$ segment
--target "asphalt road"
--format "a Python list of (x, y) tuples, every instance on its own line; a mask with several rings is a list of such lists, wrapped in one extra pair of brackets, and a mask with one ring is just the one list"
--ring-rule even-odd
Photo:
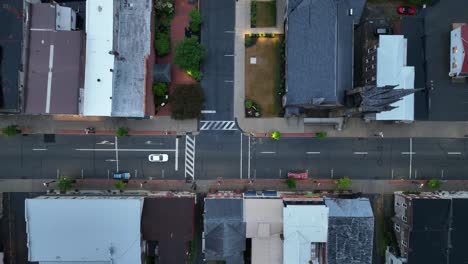
[[(131, 172), (134, 179), (171, 179), (184, 180), (187, 170), (194, 170), (195, 179), (274, 179), (286, 177), (288, 171), (297, 170), (308, 171), (309, 177), (327, 179), (347, 176), (354, 179), (420, 179), (436, 177), (442, 179), (465, 179), (468, 168), (468, 139), (372, 138), (328, 138), (324, 139), (306, 138), (283, 138), (278, 141), (267, 138), (256, 138), (246, 136), (237, 131), (207, 131), (191, 137), (190, 141), (184, 136), (178, 138), (174, 136), (131, 136), (118, 138), (118, 150), (119, 170)], [(2, 171), (0, 178), (36, 178), (52, 179), (60, 175), (86, 179), (102, 179), (111, 178), (116, 169), (115, 137), (109, 136), (56, 136), (55, 143), (44, 143), (43, 137), (38, 135), (11, 137), (0, 137), (0, 167)], [(169, 161), (165, 163), (152, 163), (147, 160), (148, 155), (153, 153), (165, 153), (169, 155)], [(194, 147), (186, 147), (190, 142), (195, 142)], [(194, 158), (194, 163), (190, 162), (186, 155)]]
[(233, 96), (234, 64), (234, 34), (235, 12), (235, 0), (200, 0), (200, 6), (203, 22), (201, 37), (201, 43), (206, 49), (206, 55), (202, 63), (202, 67), (203, 77), (201, 81), (201, 85), (204, 91), (205, 100), (204, 105), (204, 110), (213, 111), (203, 116), (203, 120), (233, 120)]

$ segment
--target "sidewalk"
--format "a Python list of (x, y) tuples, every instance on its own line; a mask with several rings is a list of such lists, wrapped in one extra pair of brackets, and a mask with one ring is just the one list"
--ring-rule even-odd
[[(210, 189), (221, 190), (266, 190), (289, 191), (335, 190), (336, 188), (333, 180), (309, 180), (297, 181), (297, 185), (296, 189), (288, 189), (283, 180), (256, 180), (251, 183), (247, 180), (199, 180), (197, 183), (197, 193), (207, 193)], [(420, 184), (426, 181), (388, 180), (353, 180), (352, 185), (350, 189), (354, 192), (360, 192), (368, 194), (391, 194), (396, 191), (431, 191), (427, 188), (419, 188)], [(140, 190), (151, 191), (191, 191), (191, 184), (184, 181), (174, 180), (131, 180), (126, 189), (128, 191), (136, 191)], [(44, 187), (42, 183), (51, 181), (46, 179), (37, 180), (27, 179), (15, 180), (0, 180), (0, 192), (45, 192), (49, 189), (54, 189), (55, 185), (52, 182), (48, 188)], [(73, 188), (80, 190), (116, 190), (112, 185), (113, 180), (78, 180)], [(454, 180), (443, 182), (441, 190), (456, 191), (468, 190), (468, 180)], [(143, 188), (139, 188), (141, 183), (143, 183)]]
[(85, 134), (84, 129), (88, 127), (94, 127), (97, 134), (104, 134), (115, 135), (115, 131), (120, 127), (124, 127), (128, 129), (130, 135), (149, 135), (172, 134), (184, 134), (190, 132), (196, 132), (198, 129), (198, 122), (196, 119), (186, 120), (174, 120), (167, 116), (148, 119), (137, 120), (124, 118), (96, 117), (64, 116), (26, 115), (2, 115), (0, 119), (0, 127), (5, 127), (9, 125), (17, 125), (24, 133), (35, 134)]

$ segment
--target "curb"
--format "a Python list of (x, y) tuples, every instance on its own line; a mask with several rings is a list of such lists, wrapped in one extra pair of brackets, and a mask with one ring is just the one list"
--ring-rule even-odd
[[(316, 133), (281, 133), (281, 137), (307, 137), (314, 138), (316, 137)], [(271, 137), (271, 133), (270, 132), (266, 133), (261, 133), (255, 132), (257, 133), (253, 133), (255, 137), (263, 137), (261, 138)]]
[[(134, 130), (129, 130), (128, 136), (129, 135), (177, 135), (177, 131), (154, 131)], [(86, 132), (83, 130), (59, 130), (54, 134), (73, 135), (86, 135)], [(94, 134), (99, 135), (116, 135), (116, 134), (115, 130), (96, 130)]]

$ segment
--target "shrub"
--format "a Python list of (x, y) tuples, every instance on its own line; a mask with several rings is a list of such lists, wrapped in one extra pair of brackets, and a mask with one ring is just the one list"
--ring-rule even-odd
[(161, 32), (157, 32), (156, 34), (155, 45), (156, 52), (158, 56), (164, 56), (168, 54), (170, 50), (170, 39), (169, 34)]
[(257, 5), (256, 0), (252, 0), (251, 3), (251, 11), (250, 15), (252, 16), (250, 16), (251, 22), (250, 20), (251, 24), (251, 27), (254, 28), (256, 27), (256, 19), (257, 9)]
[(121, 127), (117, 129), (116, 134), (116, 135), (120, 137), (128, 135), (128, 129), (126, 128)]
[(170, 99), (171, 105), (171, 114), (172, 118), (180, 120), (185, 119), (197, 118), (200, 117), (202, 108), (203, 100), (203, 92), (201, 88), (198, 84), (193, 85), (181, 85), (177, 86), (172, 94)]
[(71, 178), (63, 176), (61, 176), (58, 181), (57, 186), (61, 193), (65, 193), (69, 190), (72, 189), (73, 181)]
[(154, 7), (156, 10), (156, 14), (160, 14), (162, 16), (168, 17), (172, 17), (174, 14), (174, 1), (172, 0), (155, 0), (154, 3)]
[(186, 73), (194, 79), (198, 81), (201, 80), (202, 76), (202, 75), (201, 71), (197, 69), (197, 70), (186, 71), (188, 72)]
[(199, 13), (198, 9), (195, 8), (191, 10), (189, 16), (190, 14), (190, 21), (189, 23), (191, 31), (195, 33), (199, 32), (201, 27), (202, 19), (200, 12)]
[(125, 188), (127, 184), (124, 182), (120, 180), (116, 180), (113, 185), (114, 185), (115, 188), (121, 191)]
[(253, 104), (253, 101), (249, 100), (246, 100), (245, 103), (245, 107), (248, 109), (252, 108)]
[(289, 178), (285, 180), (285, 182), (290, 189), (296, 188), (296, 179), (292, 178)]
[(322, 139), (327, 137), (327, 133), (325, 132), (317, 132), (316, 134), (315, 132), (315, 137), (319, 139)]
[(337, 188), (340, 189), (348, 189), (351, 185), (351, 180), (347, 177), (343, 177), (345, 178), (338, 179), (336, 182)]
[(7, 136), (13, 136), (18, 134), (21, 133), (21, 129), (19, 129), (17, 125), (10, 125), (2, 129), (2, 133)]
[(166, 95), (168, 89), (168, 85), (166, 83), (160, 82), (156, 82), (158, 83), (153, 84), (153, 92), (155, 96), (162, 97)]
[[(184, 40), (176, 45), (175, 52), (176, 52), (173, 63), (178, 66), (184, 70), (188, 73), (191, 72), (194, 76), (200, 72), (200, 64), (205, 54), (205, 48), (199, 44), (197, 38), (192, 37)], [(201, 77), (201, 73), (199, 76)]]
[(439, 189), (442, 184), (442, 182), (438, 179), (431, 179), (429, 180), (428, 180), (427, 184), (429, 188), (434, 189)]

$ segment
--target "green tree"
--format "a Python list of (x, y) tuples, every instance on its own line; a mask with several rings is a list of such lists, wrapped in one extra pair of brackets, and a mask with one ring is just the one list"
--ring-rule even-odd
[(435, 179), (432, 179), (428, 180), (427, 184), (429, 188), (434, 189), (439, 189), (441, 187), (442, 183), (439, 179), (433, 178)]
[(155, 42), (155, 46), (156, 52), (158, 56), (164, 56), (168, 54), (170, 50), (170, 37), (168, 33), (161, 32), (157, 32), (156, 35)]
[(327, 137), (327, 133), (325, 132), (317, 132), (316, 134), (315, 132), (315, 137), (319, 139), (325, 138)]
[(198, 43), (198, 39), (195, 37), (190, 37), (192, 38), (187, 38), (176, 45), (175, 51), (174, 64), (184, 70), (190, 75), (196, 79), (201, 77), (200, 70), (200, 64), (205, 54), (205, 48)]
[(171, 116), (175, 119), (179, 119), (177, 120), (196, 118), (200, 117), (204, 98), (202, 88), (197, 84), (193, 84), (191, 85), (181, 85), (177, 86), (172, 94), (170, 99), (171, 105)]
[(348, 177), (344, 177), (339, 179), (336, 181), (337, 188), (340, 189), (348, 189), (351, 185), (351, 181)]
[(279, 140), (281, 137), (281, 133), (278, 131), (273, 131), (271, 134), (271, 138), (275, 140)]
[(190, 27), (191, 31), (196, 33), (200, 31), (202, 20), (202, 18), (200, 12), (199, 13), (198, 9), (195, 8), (191, 10), (189, 16), (190, 14)]
[(115, 180), (113, 184), (115, 188), (121, 191), (125, 188), (127, 184), (124, 182), (120, 180)]
[(21, 129), (19, 129), (17, 125), (10, 125), (6, 127), (5, 126), (2, 130), (2, 133), (7, 136), (13, 136), (21, 133)]
[(168, 86), (166, 83), (160, 82), (156, 82), (158, 83), (153, 84), (153, 91), (156, 96), (161, 97), (165, 96), (166, 92), (167, 92)]
[(61, 193), (65, 193), (71, 189), (72, 189), (73, 184), (74, 180), (70, 178), (65, 176), (61, 176), (58, 181), (57, 186)]
[(117, 129), (116, 134), (116, 135), (120, 137), (128, 135), (128, 129), (123, 127), (121, 127)]
[(296, 188), (296, 179), (292, 178), (289, 178), (285, 180), (285, 182), (290, 189)]

